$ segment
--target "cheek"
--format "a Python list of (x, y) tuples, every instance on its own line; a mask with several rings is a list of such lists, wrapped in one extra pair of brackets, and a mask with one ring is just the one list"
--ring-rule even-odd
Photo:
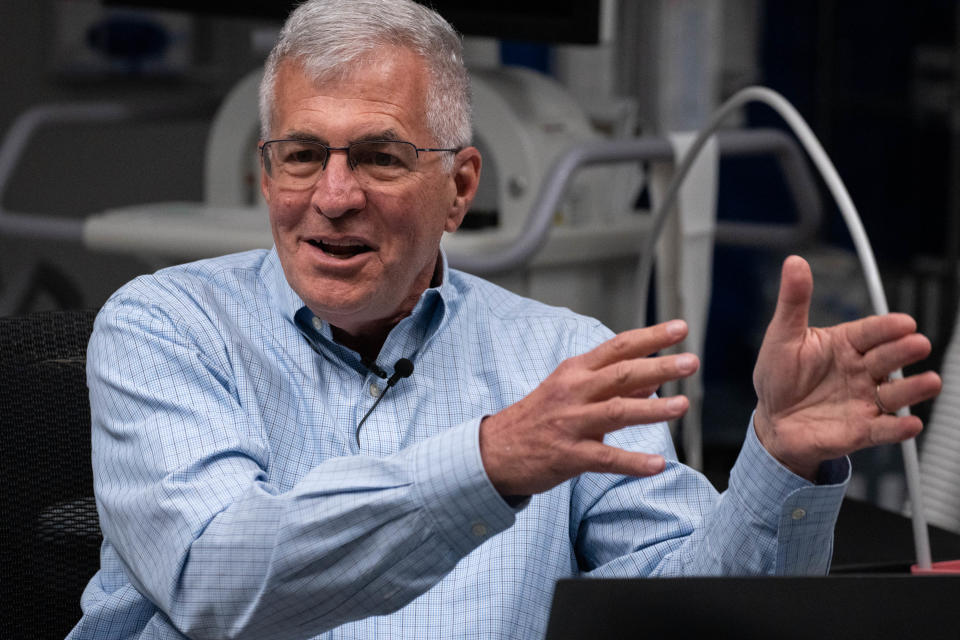
[(394, 202), (389, 208), (381, 209), (384, 213), (380, 218), (381, 223), (391, 236), (396, 239), (397, 250), (408, 256), (416, 256), (434, 251), (443, 231), (443, 222), (438, 218), (436, 203), (420, 198), (408, 198), (400, 202)]
[(385, 210), (399, 213), (391, 222), (400, 234), (412, 240), (423, 242), (429, 239), (440, 238), (447, 225), (449, 207), (445, 205), (447, 201), (447, 193), (442, 182), (435, 181), (421, 183), (395, 199)]
[(272, 192), (269, 207), (271, 224), (277, 228), (288, 228), (296, 226), (302, 218), (305, 211), (309, 210), (310, 199), (308, 194), (304, 194), (292, 192)]

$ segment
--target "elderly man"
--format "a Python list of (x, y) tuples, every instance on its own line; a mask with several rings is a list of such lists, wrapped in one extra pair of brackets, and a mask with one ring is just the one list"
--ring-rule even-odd
[(806, 328), (813, 281), (805, 261), (791, 257), (784, 266), (779, 302), (755, 368), (758, 404), (727, 492), (718, 496), (702, 476), (678, 463), (664, 421), (684, 413), (687, 399), (652, 395), (663, 382), (691, 374), (699, 364), (692, 354), (651, 357), (686, 335), (682, 320), (615, 335), (591, 319), (515, 296), (480, 279), (449, 269), (439, 248), (442, 232), (457, 230), (477, 189), (482, 159), (470, 142), (468, 84), (457, 35), (437, 14), (407, 0), (315, 0), (292, 13), (266, 66), (262, 89), (262, 190), (269, 207), (275, 247), (166, 269), (127, 284), (102, 308), (88, 352), (96, 487), (103, 534), (102, 567), (83, 594), (84, 615), (72, 638), (363, 638), (541, 638), (555, 579), (571, 576), (823, 573), (830, 562), (832, 528), (849, 472), (846, 454), (862, 446), (902, 440), (919, 432), (920, 422), (883, 412), (931, 397), (940, 389), (936, 373), (887, 382), (888, 372), (926, 356), (930, 345), (903, 314), (877, 317), (822, 330)]

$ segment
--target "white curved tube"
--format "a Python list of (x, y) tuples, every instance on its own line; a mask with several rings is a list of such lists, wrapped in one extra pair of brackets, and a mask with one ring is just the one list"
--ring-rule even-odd
[[(850, 233), (860, 260), (874, 311), (878, 316), (890, 313), (872, 249), (856, 208), (834, 166), (805, 120), (788, 101), (775, 91), (764, 87), (749, 87), (740, 91), (723, 104), (714, 114), (708, 124), (699, 134), (678, 167), (659, 208), (654, 214), (651, 233), (641, 254), (637, 280), (640, 323), (645, 323), (645, 305), (654, 256), (654, 248), (667, 215), (671, 212), (680, 187), (693, 163), (709, 137), (717, 130), (728, 115), (748, 102), (755, 101), (765, 103), (776, 111), (789, 125), (817, 168), (838, 205)], [(912, 519), (917, 566), (922, 569), (931, 567), (931, 552), (921, 489), (919, 464), (915, 439), (910, 439), (901, 443), (907, 486), (912, 508)], [(903, 407), (896, 413), (901, 416), (910, 415), (909, 407)], [(889, 376), (894, 379), (903, 378), (902, 370), (897, 370)]]

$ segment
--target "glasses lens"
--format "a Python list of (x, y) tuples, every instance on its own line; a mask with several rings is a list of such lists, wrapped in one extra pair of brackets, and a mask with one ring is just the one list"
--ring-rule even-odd
[(323, 167), (328, 152), (322, 145), (306, 141), (284, 140), (267, 142), (264, 147), (265, 166), (270, 177), (284, 185), (294, 187), (314, 184)]
[(417, 161), (417, 149), (412, 143), (397, 141), (366, 141), (351, 144), (349, 150), (351, 166), (362, 175), (371, 180), (378, 182), (389, 182), (403, 178), (416, 169)]

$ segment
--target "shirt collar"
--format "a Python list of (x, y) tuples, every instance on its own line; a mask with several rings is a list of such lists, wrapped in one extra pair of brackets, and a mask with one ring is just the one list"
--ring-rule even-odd
[[(261, 268), (261, 276), (267, 288), (275, 308), (279, 309), (284, 318), (295, 325), (313, 342), (315, 338), (322, 337), (332, 342), (332, 333), (328, 322), (316, 318), (300, 297), (290, 286), (286, 278), (275, 247), (270, 251)], [(449, 264), (445, 252), (441, 246), (440, 253), (440, 283), (430, 287), (423, 292), (409, 317), (404, 319), (401, 324), (415, 324), (422, 327), (422, 338), (425, 345), (446, 322), (459, 295), (459, 290), (451, 280)], [(417, 345), (418, 351), (423, 345)]]
[(263, 263), (261, 270), (261, 278), (265, 285), (275, 308), (279, 309), (284, 318), (293, 322), (296, 314), (305, 304), (295, 291), (291, 288), (286, 278), (275, 247), (270, 251)]

